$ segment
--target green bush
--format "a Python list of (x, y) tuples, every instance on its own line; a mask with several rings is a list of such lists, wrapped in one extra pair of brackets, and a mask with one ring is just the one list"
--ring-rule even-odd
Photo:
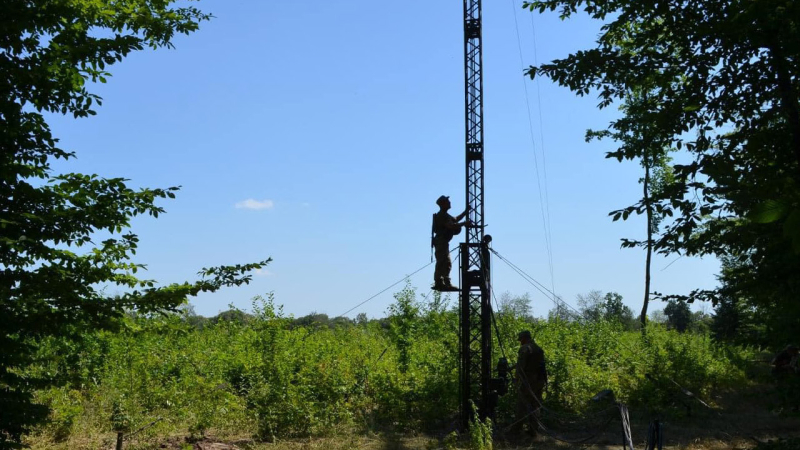
[[(88, 333), (84, 345), (67, 347), (54, 340), (41, 348), (49, 355), (46, 362), (26, 370), (63, 373), (68, 382), (62, 387), (39, 391), (39, 400), (53, 408), (52, 423), (38, 431), (49, 441), (66, 440), (80, 428), (82, 435), (107, 435), (117, 428), (113, 422), (115, 411), (124, 410), (132, 431), (159, 418), (165, 418), (147, 432), (151, 435), (182, 433), (200, 436), (211, 431), (217, 436), (249, 434), (263, 440), (336, 433), (341, 431), (442, 429), (453, 422), (458, 408), (458, 316), (438, 294), (423, 302), (409, 286), (397, 295), (386, 320), (335, 321), (333, 326), (300, 325), (274, 305), (271, 297), (256, 300), (246, 320), (216, 320), (197, 327), (182, 314), (148, 317), (131, 315), (119, 333)], [(621, 324), (601, 321), (587, 324), (557, 320), (546, 322), (502, 312), (496, 316), (495, 360), (504, 354), (513, 365), (518, 347), (516, 333), (528, 328), (545, 352), (550, 381), (544, 401), (549, 408), (580, 414), (590, 408), (589, 398), (603, 389), (612, 389), (617, 397), (635, 407), (672, 408), (677, 384), (708, 400), (712, 392), (745, 382), (744, 369), (733, 362), (749, 360), (747, 350), (716, 343), (703, 334), (675, 332), (653, 324), (644, 335), (623, 329)], [(498, 423), (508, 423), (514, 412), (515, 396), (513, 392), (500, 400)]]

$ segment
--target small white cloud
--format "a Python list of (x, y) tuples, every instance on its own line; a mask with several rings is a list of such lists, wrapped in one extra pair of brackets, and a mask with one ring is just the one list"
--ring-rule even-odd
[(243, 201), (238, 202), (234, 205), (238, 209), (248, 209), (255, 210), (270, 209), (274, 207), (274, 201), (267, 199), (260, 201), (251, 198)]
[(310, 205), (310, 203), (308, 202), (305, 202), (301, 203), (301, 206), (304, 207), (309, 207)]
[(256, 276), (265, 277), (272, 276), (273, 274), (272, 272), (266, 269), (260, 268), (261, 269), (256, 269), (254, 273), (255, 273)]

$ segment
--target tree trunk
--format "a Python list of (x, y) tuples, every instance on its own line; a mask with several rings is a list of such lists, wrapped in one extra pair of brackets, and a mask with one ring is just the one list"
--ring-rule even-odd
[(642, 326), (642, 333), (646, 334), (646, 326), (647, 312), (649, 303), (650, 283), (650, 274), (652, 251), (652, 237), (653, 229), (652, 222), (653, 218), (651, 201), (649, 192), (650, 172), (650, 166), (652, 161), (648, 160), (647, 155), (645, 155), (645, 176), (643, 185), (644, 199), (647, 217), (647, 239), (646, 243), (647, 247), (645, 274), (645, 290), (644, 294), (643, 307), (641, 312), (640, 319)]

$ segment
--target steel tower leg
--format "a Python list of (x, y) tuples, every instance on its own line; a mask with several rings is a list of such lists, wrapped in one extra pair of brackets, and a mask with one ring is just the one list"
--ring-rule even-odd
[(491, 301), (490, 281), (488, 275), (488, 242), (484, 238), (484, 156), (482, 50), (481, 0), (464, 0), (465, 101), (466, 145), (466, 195), (470, 225), (466, 229), (466, 242), (461, 245), (460, 337), (461, 363), (460, 367), (461, 407), (462, 424), (468, 427), (472, 402), (477, 406), (481, 419), (492, 415), (497, 396), (492, 389)]

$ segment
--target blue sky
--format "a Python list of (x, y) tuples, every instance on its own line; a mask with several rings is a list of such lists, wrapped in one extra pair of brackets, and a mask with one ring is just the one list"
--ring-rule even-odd
[[(64, 149), (76, 151), (78, 158), (55, 169), (129, 178), (132, 186), (183, 186), (176, 200), (162, 203), (169, 213), (157, 219), (136, 218), (133, 230), (142, 238), (136, 260), (149, 266), (145, 275), (164, 283), (194, 279), (199, 268), (274, 258), (267, 270), (257, 273), (249, 286), (203, 295), (191, 301), (199, 314), (212, 315), (233, 305), (248, 309), (251, 297), (272, 292), (288, 314), (302, 315), (313, 311), (337, 316), (430, 261), (430, 220), (438, 195), (450, 195), (456, 213), (464, 207), (464, 139), (462, 2), (410, 0), (401, 4), (369, 1), (205, 0), (197, 5), (216, 17), (192, 35), (177, 37), (174, 50), (141, 51), (112, 67), (109, 82), (94, 89), (105, 100), (97, 116), (82, 120), (53, 115), (49, 120)], [(619, 249), (620, 237), (642, 238), (645, 224), (639, 219), (613, 224), (606, 213), (634, 202), (641, 193), (639, 164), (605, 160), (604, 152), (613, 149), (613, 142), (584, 143), (585, 129), (604, 127), (617, 113), (616, 109), (597, 110), (595, 97), (580, 97), (543, 79), (538, 84), (522, 77), (520, 46), (525, 67), (592, 46), (600, 25), (583, 18), (562, 22), (553, 14), (540, 15), (521, 10), (521, 1), (484, 1), (485, 165), (486, 222), (496, 250), (575, 306), (575, 296), (594, 289), (619, 292), (636, 312), (643, 296), (644, 251)], [(653, 289), (668, 294), (715, 286), (716, 259), (679, 258), (654, 258)], [(553, 304), (498, 260), (494, 264), (494, 291), (531, 294), (535, 315), (544, 315)], [(547, 252), (538, 184), (547, 194), (552, 242), (552, 277)], [(382, 315), (392, 301), (391, 290), (349, 314)], [(432, 280), (432, 266), (410, 279), (425, 294)], [(525, 90), (527, 86), (533, 129), (532, 144)]]

